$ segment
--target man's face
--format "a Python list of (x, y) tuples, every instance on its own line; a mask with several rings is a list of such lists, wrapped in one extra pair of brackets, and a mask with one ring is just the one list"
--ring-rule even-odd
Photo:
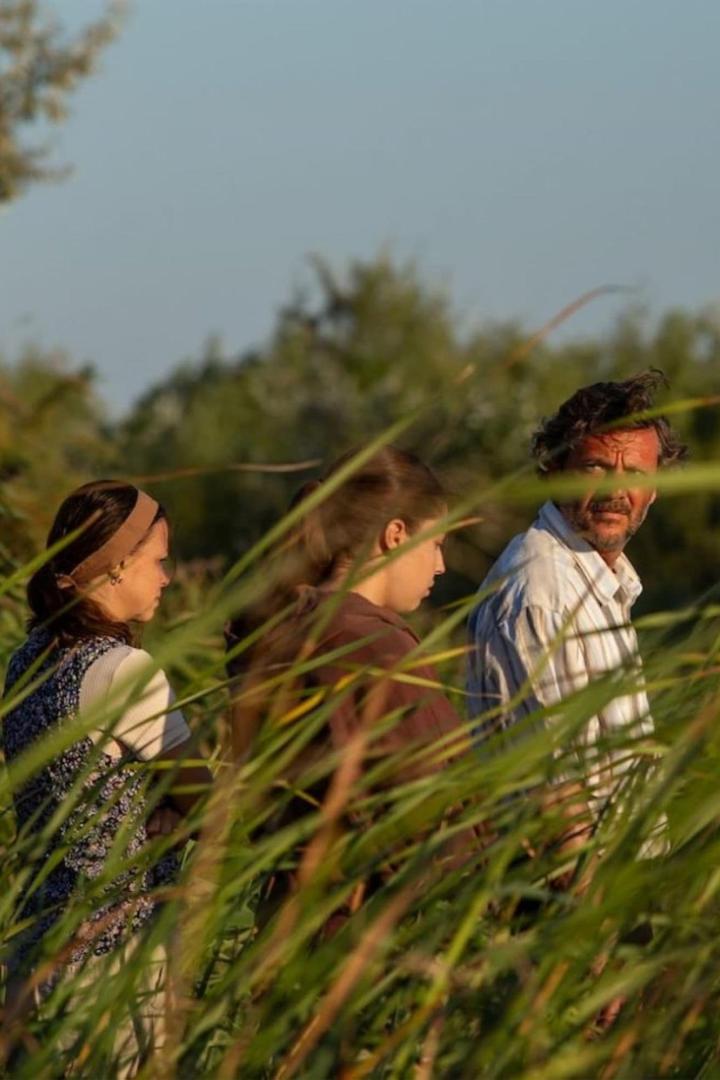
[(563, 467), (563, 471), (570, 471), (600, 480), (614, 475), (617, 479), (617, 487), (610, 492), (597, 495), (591, 490), (575, 501), (560, 504), (561, 510), (575, 531), (592, 545), (609, 562), (614, 561), (643, 522), (656, 494), (655, 490), (648, 487), (633, 487), (633, 478), (654, 473), (658, 468), (660, 445), (656, 430), (651, 427), (616, 431), (612, 433), (585, 436), (571, 451)]

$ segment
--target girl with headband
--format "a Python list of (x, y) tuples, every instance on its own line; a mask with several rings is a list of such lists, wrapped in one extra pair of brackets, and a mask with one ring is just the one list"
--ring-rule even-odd
[[(170, 578), (166, 568), (170, 530), (164, 509), (150, 496), (127, 483), (105, 481), (87, 484), (71, 493), (62, 504), (49, 533), (47, 546), (60, 548), (30, 579), (27, 591), (30, 610), (29, 637), (10, 660), (5, 689), (12, 705), (3, 722), (3, 746), (8, 763), (66, 723), (95, 714), (102, 725), (104, 714), (113, 718), (102, 728), (88, 731), (32, 775), (14, 794), (18, 832), (43, 834), (37, 874), (18, 918), (29, 924), (18, 936), (9, 963), (10, 998), (18, 994), (43, 955), (43, 941), (72, 903), (84, 880), (101, 876), (113, 846), (124, 845), (123, 871), (103, 888), (103, 898), (75, 934), (62, 966), (75, 973), (99, 956), (118, 950), (152, 918), (157, 906), (152, 888), (172, 882), (178, 866), (174, 850), (162, 856), (148, 871), (131, 869), (149, 837), (170, 832), (200, 797), (173, 790), (192, 786), (198, 792), (210, 783), (207, 767), (183, 761), (198, 756), (183, 714), (173, 707), (173, 696), (164, 673), (154, 668), (149, 654), (134, 645), (132, 624), (145, 624), (152, 618)], [(136, 763), (175, 760), (177, 771), (164, 804), (151, 811), (145, 776)], [(36, 1001), (53, 987), (63, 968), (50, 964), (51, 972), (34, 994)], [(147, 995), (149, 1012), (158, 1004)]]
[[(447, 511), (447, 497), (434, 473), (414, 455), (389, 445), (377, 453), (306, 514), (268, 565), (268, 597), (228, 629), (228, 646), (233, 649), (228, 666), (236, 681), (232, 720), (235, 754), (242, 761), (267, 727), (287, 724), (287, 716), (308, 716), (302, 697), (333, 703), (326, 722), (279, 779), (277, 805), (265, 828), (275, 831), (291, 825), (325, 803), (333, 783), (331, 774), (319, 781), (325, 763), (336, 758), (342, 771), (346, 751), (352, 756), (367, 733), (358, 768), (361, 775), (387, 762), (381, 791), (437, 773), (466, 747), (464, 725), (440, 687), (435, 669), (419, 654), (419, 641), (403, 616), (419, 607), (445, 569), (439, 523)], [(268, 882), (260, 912), (261, 921), (269, 917), (279, 902), (305, 883), (313, 859), (301, 849), (295, 852), (295, 869), (278, 873)], [(446, 847), (443, 859), (461, 865), (479, 845), (474, 829), (457, 833), (452, 852)], [(341, 814), (345, 824), (355, 828), (363, 822), (348, 805)], [(311, 482), (296, 496), (294, 506), (322, 486)], [(348, 454), (331, 467), (325, 479), (331, 478), (352, 459)], [(343, 910), (325, 928), (334, 929), (348, 914)], [(248, 652), (241, 645), (253, 633), (258, 641)], [(292, 674), (301, 662), (308, 672), (300, 679)], [(365, 887), (354, 894), (354, 906)]]

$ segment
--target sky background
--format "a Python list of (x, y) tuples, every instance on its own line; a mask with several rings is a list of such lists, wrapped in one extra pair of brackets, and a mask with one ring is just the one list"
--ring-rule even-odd
[[(720, 299), (720, 62), (720, 2), (714, 0), (339, 0), (135, 0), (122, 35), (105, 54), (99, 72), (72, 98), (72, 117), (54, 136), (55, 159), (75, 167), (70, 180), (35, 188), (0, 214), (0, 241), (4, 267), (0, 297), (0, 353), (12, 360), (27, 341), (65, 348), (77, 361), (95, 364), (101, 394), (116, 413), (184, 359), (198, 356), (208, 335), (219, 334), (229, 355), (263, 342), (295, 287), (311, 280), (306, 255), (320, 252), (338, 268), (386, 249), (399, 260), (414, 259), (425, 280), (446, 286), (463, 326), (516, 317), (532, 328), (587, 288), (610, 282), (635, 286), (634, 300), (656, 313), (674, 305), (698, 309)], [(627, 299), (603, 297), (573, 321), (572, 334), (600, 333), (611, 326)], [(69, 26), (80, 25), (103, 7), (99, 0), (65, 0), (49, 5)]]

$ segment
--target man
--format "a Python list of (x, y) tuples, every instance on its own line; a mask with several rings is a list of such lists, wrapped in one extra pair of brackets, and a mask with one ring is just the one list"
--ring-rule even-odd
[[(536, 431), (531, 448), (541, 475), (575, 474), (589, 478), (587, 491), (579, 497), (544, 504), (530, 529), (510, 541), (483, 584), (481, 593), (494, 589), (475, 607), (470, 620), (471, 641), (469, 683), (471, 707), (482, 734), (512, 726), (536, 710), (556, 706), (569, 695), (608, 673), (629, 675), (633, 684), (605, 704), (568, 746), (556, 746), (558, 780), (565, 778), (562, 756), (569, 751), (580, 752), (581, 802), (596, 822), (629, 767), (627, 751), (603, 747), (603, 740), (616, 733), (652, 734), (653, 726), (642, 682), (636, 635), (630, 623), (630, 610), (641, 591), (641, 583), (623, 549), (642, 524), (656, 494), (650, 486), (636, 486), (634, 481), (685, 457), (686, 451), (664, 417), (643, 417), (653, 406), (653, 395), (665, 377), (653, 369), (620, 382), (597, 383), (579, 390)], [(617, 481), (612, 491), (593, 492), (593, 485), (612, 477)]]

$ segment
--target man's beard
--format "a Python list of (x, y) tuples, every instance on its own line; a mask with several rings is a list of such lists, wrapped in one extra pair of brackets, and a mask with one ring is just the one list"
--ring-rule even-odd
[[(631, 537), (637, 532), (646, 514), (639, 519), (633, 519), (631, 508), (625, 500), (618, 499), (614, 500), (599, 500), (592, 502), (582, 509), (573, 504), (563, 505), (563, 511), (573, 530), (599, 552), (609, 552), (622, 551)], [(599, 530), (593, 520), (593, 515), (602, 512), (621, 514), (627, 518), (627, 525), (623, 531), (608, 535)]]

